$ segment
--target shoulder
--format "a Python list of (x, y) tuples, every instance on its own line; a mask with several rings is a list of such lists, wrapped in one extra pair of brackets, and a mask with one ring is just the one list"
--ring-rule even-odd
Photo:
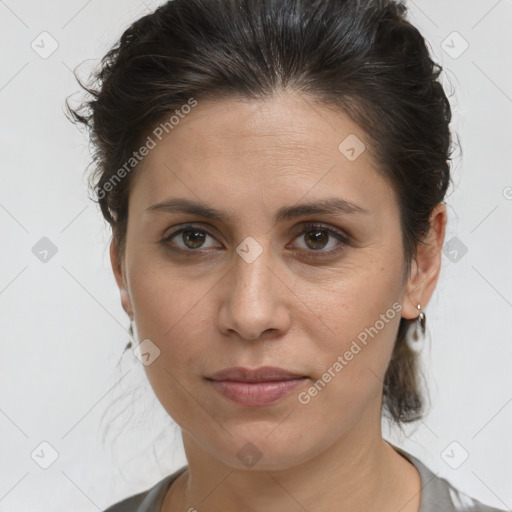
[(458, 511), (479, 512), (505, 512), (505, 509), (499, 509), (491, 507), (479, 501), (456, 489), (450, 484), (445, 480), (447, 486), (449, 491), (450, 497), (454, 506), (454, 510)]
[(491, 507), (469, 496), (456, 488), (446, 479), (438, 476), (432, 471), (420, 460), (404, 450), (386, 441), (396, 450), (416, 467), (420, 475), (422, 490), (420, 508), (419, 512), (437, 512), (441, 510), (444, 512), (506, 512), (505, 509), (499, 509)]
[(166, 492), (172, 483), (181, 473), (187, 469), (187, 466), (184, 466), (173, 473), (163, 478), (152, 487), (146, 490), (128, 497), (108, 507), (102, 512), (158, 512), (165, 496)]
[[(429, 492), (422, 490), (425, 494), (425, 499), (426, 507), (425, 512), (441, 509), (453, 512), (507, 512), (503, 509), (499, 509), (489, 506), (459, 490), (454, 487), (450, 482), (443, 478), (434, 475), (435, 484), (433, 489), (439, 489), (436, 491), (432, 490)], [(419, 512), (424, 512), (421, 508)]]

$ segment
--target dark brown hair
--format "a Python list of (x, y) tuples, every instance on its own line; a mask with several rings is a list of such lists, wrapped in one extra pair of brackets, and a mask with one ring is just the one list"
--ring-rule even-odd
[[(265, 99), (280, 89), (299, 92), (320, 103), (345, 112), (368, 135), (369, 147), (380, 166), (378, 171), (392, 186), (399, 200), (405, 266), (404, 283), (411, 269), (411, 263), (430, 228), (430, 215), (437, 204), (443, 201), (450, 181), (451, 134), (449, 128), (451, 113), (450, 104), (438, 79), (442, 68), (431, 59), (424, 38), (406, 18), (406, 7), (400, 2), (384, 0), (172, 0), (132, 24), (102, 60), (100, 69), (93, 74), (88, 85), (80, 84), (91, 96), (74, 110), (67, 104), (69, 119), (87, 128), (94, 151), (90, 184), (104, 217), (111, 226), (121, 259), (124, 253), (129, 193), (137, 167), (133, 155), (157, 126), (192, 101), (230, 98)], [(419, 388), (416, 356), (406, 342), (406, 334), (412, 321), (402, 317), (383, 388), (383, 408), (397, 424), (413, 421), (422, 417), (423, 399)]]

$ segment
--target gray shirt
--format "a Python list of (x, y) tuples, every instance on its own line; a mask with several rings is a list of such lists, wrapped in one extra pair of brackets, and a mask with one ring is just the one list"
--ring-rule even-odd
[[(386, 441), (396, 450), (411, 462), (417, 469), (421, 478), (421, 499), (419, 512), (505, 512), (504, 509), (498, 509), (487, 506), (456, 489), (445, 479), (437, 476), (418, 459), (402, 449)], [(171, 484), (180, 474), (186, 470), (188, 466), (184, 466), (162, 479), (151, 488), (143, 492), (136, 494), (117, 503), (108, 508), (103, 512), (159, 512), (166, 493)]]

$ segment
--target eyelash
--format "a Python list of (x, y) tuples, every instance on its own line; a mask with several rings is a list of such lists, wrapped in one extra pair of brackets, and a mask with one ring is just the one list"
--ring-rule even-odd
[[(346, 246), (351, 244), (350, 239), (338, 231), (321, 224), (311, 223), (304, 227), (302, 231), (296, 235), (295, 239), (298, 238), (315, 229), (325, 231), (336, 238), (340, 242), (335, 249), (325, 251), (321, 249), (317, 250), (307, 250), (307, 252), (327, 256), (332, 256), (344, 250)], [(165, 237), (160, 241), (168, 248), (173, 251), (181, 253), (189, 253), (200, 252), (202, 249), (184, 249), (177, 247), (173, 247), (167, 243), (180, 234), (187, 231), (192, 230), (200, 231), (214, 238), (210, 233), (199, 225), (187, 224)]]

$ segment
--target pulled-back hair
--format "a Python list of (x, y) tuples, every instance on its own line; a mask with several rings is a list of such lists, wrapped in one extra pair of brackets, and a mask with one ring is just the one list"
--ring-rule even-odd
[[(379, 165), (378, 171), (392, 186), (398, 198), (405, 265), (404, 282), (410, 271), (412, 262), (430, 227), (430, 215), (437, 204), (443, 201), (450, 181), (451, 134), (449, 128), (451, 113), (450, 104), (438, 79), (442, 68), (432, 60), (422, 35), (406, 18), (407, 8), (401, 3), (389, 0), (172, 0), (134, 22), (103, 58), (100, 69), (92, 75), (88, 85), (80, 84), (91, 96), (74, 110), (67, 104), (70, 120), (87, 127), (94, 152), (90, 186), (105, 218), (110, 225), (121, 259), (124, 253), (128, 211), (128, 193), (138, 166), (128, 172), (126, 165), (156, 127), (192, 101), (232, 99), (264, 99), (279, 91), (299, 92), (320, 103), (341, 110), (366, 132), (369, 148)], [(397, 424), (421, 419), (424, 405), (419, 383), (416, 355), (405, 341), (412, 320), (402, 318), (383, 388), (383, 408)], [(112, 181), (124, 167), (123, 180)]]

